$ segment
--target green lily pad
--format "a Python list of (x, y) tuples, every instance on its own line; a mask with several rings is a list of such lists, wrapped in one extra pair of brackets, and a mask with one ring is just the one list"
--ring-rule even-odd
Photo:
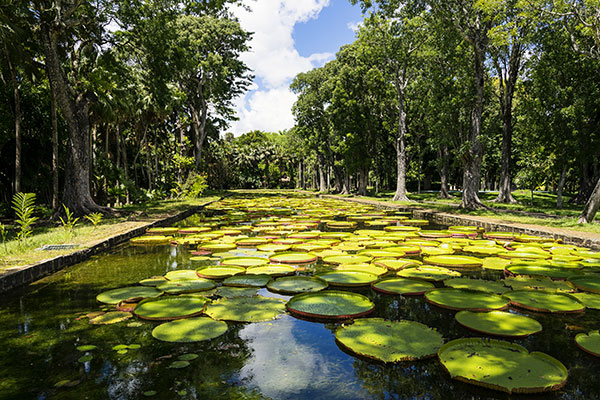
[(545, 291), (523, 290), (506, 292), (504, 296), (508, 297), (513, 305), (530, 310), (539, 312), (562, 313), (582, 312), (586, 307), (576, 298), (567, 294), (544, 292)]
[(365, 255), (347, 254), (348, 255), (330, 256), (324, 257), (323, 260), (324, 263), (333, 264), (347, 264), (366, 263), (371, 261), (373, 257)]
[(569, 280), (572, 284), (580, 290), (587, 292), (593, 293), (600, 294), (600, 276), (581, 276), (579, 277), (570, 277)]
[[(160, 341), (183, 343), (210, 340), (223, 334), (228, 330), (227, 323), (220, 321), (216, 321), (210, 318), (204, 317), (182, 319), (164, 323), (155, 327), (152, 332), (152, 336)], [(194, 358), (181, 358), (181, 355), (178, 360), (188, 361)]]
[(394, 270), (396, 271), (401, 270), (408, 267), (414, 266), (418, 266), (423, 265), (421, 261), (410, 259), (405, 259), (400, 258), (396, 259), (375, 259), (372, 263), (385, 267), (390, 270)]
[(269, 260), (265, 258), (255, 257), (229, 257), (231, 258), (226, 258), (221, 261), (220, 264), (223, 265), (231, 266), (248, 267), (264, 265), (269, 263)]
[(120, 345), (116, 345), (112, 347), (112, 350), (116, 351), (123, 350), (128, 348), (128, 345), (122, 344), (118, 344)]
[(198, 277), (195, 270), (177, 270), (173, 271), (170, 271), (165, 274), (165, 278), (171, 281), (180, 280), (191, 280), (198, 279)]
[(173, 237), (167, 236), (152, 235), (143, 236), (137, 237), (130, 239), (130, 243), (134, 245), (162, 245), (170, 243)]
[(193, 262), (202, 262), (211, 260), (211, 257), (207, 256), (191, 256), (189, 260)]
[(328, 282), (332, 286), (345, 286), (349, 287), (360, 286), (365, 286), (377, 281), (378, 277), (377, 275), (366, 272), (356, 271), (334, 271), (332, 272), (327, 272), (316, 275), (318, 277)]
[(216, 284), (212, 281), (207, 279), (197, 278), (198, 279), (183, 280), (169, 281), (157, 286), (157, 289), (161, 290), (169, 294), (176, 294), (210, 290), (216, 287)]
[(341, 319), (353, 318), (366, 315), (372, 312), (374, 308), (374, 304), (366, 297), (362, 295), (354, 293), (342, 291), (324, 291), (315, 293), (305, 293), (296, 295), (289, 300), (287, 304), (287, 309), (291, 312), (300, 316), (316, 318)]
[(97, 348), (97, 346), (95, 345), (81, 345), (83, 346), (79, 346), (76, 348), (77, 350), (82, 352), (91, 351)]
[(213, 267), (199, 268), (196, 272), (197, 276), (202, 278), (213, 279), (222, 279), (236, 275), (246, 273), (246, 268), (239, 266), (215, 266)]
[(265, 238), (262, 238), (254, 237), (252, 238), (240, 239), (235, 242), (237, 246), (248, 247), (252, 247), (266, 244), (270, 242), (270, 240)]
[(425, 257), (423, 261), (427, 264), (430, 264), (438, 266), (456, 268), (478, 268), (482, 266), (482, 260), (477, 258), (469, 256), (447, 255), (441, 255), (435, 256)]
[(503, 258), (497, 257), (487, 257), (482, 259), (483, 265), (481, 266), (485, 269), (494, 270), (499, 270), (503, 271), (505, 268), (511, 264), (511, 261)]
[[(199, 356), (198, 354), (192, 353), (188, 353), (177, 356), (178, 360), (187, 361), (192, 361), (198, 358)], [(226, 326), (226, 323), (225, 324)]]
[(281, 252), (269, 257), (269, 260), (274, 263), (295, 264), (303, 264), (316, 262), (318, 258), (315, 254), (308, 252)]
[(530, 260), (546, 260), (552, 258), (550, 253), (545, 254), (536, 252), (526, 252), (515, 250), (513, 251), (506, 251), (497, 255), (500, 257), (509, 259)]
[(171, 363), (168, 367), (168, 368), (175, 369), (179, 369), (184, 368), (190, 365), (190, 363), (189, 361), (179, 360)]
[(206, 314), (217, 320), (226, 320), (240, 322), (259, 322), (273, 320), (285, 312), (285, 303), (279, 299), (260, 296), (244, 297), (223, 298), (214, 302), (207, 307)]
[(81, 356), (78, 360), (78, 362), (83, 363), (91, 361), (93, 359), (93, 355), (89, 354), (87, 355)]
[(600, 358), (600, 332), (597, 330), (586, 333), (581, 333), (575, 336), (575, 341), (577, 346), (588, 353)]
[(425, 256), (429, 256), (446, 255), (451, 255), (455, 253), (455, 252), (452, 248), (446, 247), (422, 247), (421, 255)]
[(361, 250), (357, 255), (367, 256), (373, 258), (399, 258), (404, 256), (406, 253), (398, 251), (394, 252), (388, 251), (384, 249), (367, 249), (365, 250)]
[(336, 271), (357, 271), (370, 273), (375, 275), (380, 276), (388, 272), (387, 268), (373, 264), (360, 263), (362, 264), (347, 264), (337, 265), (335, 268)]
[(217, 288), (216, 293), (217, 296), (230, 298), (233, 297), (250, 297), (254, 296), (258, 294), (258, 288), (249, 288), (235, 287), (221, 286)]
[(282, 277), (268, 283), (267, 288), (271, 291), (284, 294), (295, 294), (309, 292), (318, 292), (328, 287), (328, 283), (324, 280), (318, 277), (298, 276), (292, 276), (288, 277)]
[(571, 295), (578, 299), (581, 302), (588, 308), (593, 309), (600, 310), (600, 294), (582, 292), (580, 293), (572, 293)]
[(134, 321), (127, 324), (127, 327), (134, 328), (140, 327), (144, 324), (138, 321)]
[(425, 293), (425, 297), (428, 302), (443, 308), (454, 310), (486, 311), (490, 310), (502, 310), (508, 308), (510, 301), (508, 298), (498, 295), (490, 293), (460, 289), (445, 288), (431, 290)]
[(268, 265), (247, 268), (246, 274), (269, 275), (274, 277), (281, 276), (291, 275), (297, 272), (295, 268), (289, 265), (268, 264)]
[(405, 295), (420, 295), (435, 287), (432, 283), (416, 279), (400, 278), (391, 278), (382, 280), (372, 284), (372, 288), (383, 293)]
[(459, 289), (464, 289), (501, 294), (509, 290), (501, 281), (493, 281), (477, 279), (463, 278), (453, 278), (444, 280), (444, 285), (448, 287)]
[(135, 308), (134, 313), (141, 318), (151, 320), (167, 320), (176, 319), (194, 316), (202, 313), (208, 300), (202, 297), (180, 296), (176, 297), (168, 297), (160, 299), (143, 301)]
[(559, 390), (566, 382), (568, 374), (566, 367), (556, 359), (544, 353), (536, 352), (529, 353), (524, 347), (504, 341), (480, 338), (455, 339), (442, 346), (438, 352), (439, 359), (443, 366), (450, 374), (452, 378), (491, 389), (512, 393), (535, 393)]
[(260, 274), (256, 275), (252, 274), (248, 275), (246, 274), (244, 275), (240, 275), (234, 276), (227, 278), (223, 281), (223, 285), (227, 286), (240, 287), (262, 287), (266, 286), (271, 279), (269, 275), (264, 274)]
[(292, 247), (291, 245), (281, 244), (263, 244), (265, 245), (261, 245), (257, 246), (257, 250), (271, 253), (287, 251)]
[(565, 279), (571, 276), (575, 273), (572, 269), (568, 269), (550, 266), (540, 265), (517, 264), (506, 267), (506, 270), (513, 274), (518, 275), (523, 275), (536, 277), (547, 277), (557, 279)]
[(541, 278), (535, 278), (524, 276), (517, 276), (513, 277), (508, 277), (503, 280), (505, 286), (511, 287), (514, 290), (540, 290), (566, 293), (574, 291), (574, 287), (566, 281), (554, 281), (547, 277)]
[(103, 325), (108, 324), (112, 324), (124, 321), (132, 317), (132, 315), (130, 312), (116, 311), (112, 311), (98, 316), (88, 321), (92, 324), (99, 324)]
[(153, 277), (141, 280), (138, 284), (146, 286), (151, 286), (155, 287), (160, 284), (165, 282), (168, 280), (164, 277), (162, 276), (153, 276)]
[(421, 279), (429, 281), (439, 281), (453, 277), (460, 277), (461, 273), (457, 271), (453, 271), (449, 269), (442, 267), (431, 266), (427, 265), (422, 266), (406, 268), (402, 270), (397, 272), (396, 275), (400, 277)]
[(150, 391), (146, 391), (142, 393), (145, 397), (151, 397), (156, 395), (157, 393), (157, 391), (151, 390)]
[(236, 244), (232, 243), (205, 243), (198, 246), (199, 251), (200, 250), (207, 250), (213, 252), (223, 252), (231, 250), (236, 249)]
[(425, 325), (414, 321), (387, 321), (381, 318), (366, 318), (357, 320), (352, 325), (342, 326), (336, 330), (336, 339), (339, 344), (358, 355), (386, 362), (412, 361), (427, 358), (434, 356), (444, 342), (441, 334)]
[(101, 293), (96, 296), (97, 301), (108, 304), (116, 304), (122, 301), (130, 299), (133, 300), (137, 300), (147, 298), (152, 298), (157, 297), (163, 294), (163, 292), (153, 287), (143, 286), (132, 286), (130, 287), (126, 287), (115, 289)]
[(465, 311), (460, 311), (454, 316), (458, 323), (465, 327), (480, 333), (506, 337), (517, 338), (528, 336), (542, 331), (542, 326), (539, 322), (532, 318), (525, 316), (502, 311), (479, 312)]

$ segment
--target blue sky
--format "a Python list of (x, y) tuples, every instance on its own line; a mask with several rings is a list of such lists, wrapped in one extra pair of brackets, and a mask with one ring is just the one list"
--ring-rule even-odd
[(239, 135), (251, 130), (276, 131), (291, 128), (294, 124), (291, 108), (297, 97), (289, 90), (289, 85), (297, 74), (321, 66), (334, 57), (340, 46), (350, 43), (354, 40), (354, 29), (362, 19), (360, 7), (351, 5), (349, 0), (258, 0), (247, 2), (253, 12), (246, 11), (239, 7), (233, 9), (234, 14), (238, 17), (243, 28), (254, 33), (251, 43), (251, 51), (243, 54), (242, 58), (253, 71), (256, 77), (253, 87), (245, 96), (239, 98), (236, 104), (240, 120), (232, 123), (229, 131)]

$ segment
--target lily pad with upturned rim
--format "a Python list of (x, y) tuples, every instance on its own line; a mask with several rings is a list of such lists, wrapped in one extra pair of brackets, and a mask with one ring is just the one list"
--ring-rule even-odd
[(267, 265), (252, 267), (247, 269), (246, 274), (255, 274), (268, 275), (274, 277), (278, 277), (283, 276), (292, 275), (297, 271), (293, 266), (281, 264), (267, 264)]
[(269, 298), (262, 296), (254, 296), (252, 297), (243, 297), (223, 298), (208, 305), (206, 310), (206, 314), (217, 320), (225, 320), (239, 322), (260, 322), (272, 320), (278, 317), (285, 312), (285, 303), (282, 299)]
[(318, 292), (328, 287), (328, 282), (318, 277), (300, 276), (292, 276), (290, 277), (281, 277), (267, 284), (267, 288), (271, 291), (284, 294), (294, 294), (310, 292)]
[(406, 268), (397, 272), (396, 275), (400, 277), (410, 278), (421, 279), (429, 281), (442, 281), (442, 280), (454, 277), (460, 277), (462, 273), (455, 271), (442, 267), (433, 266), (427, 265), (422, 265), (422, 266)]
[(324, 257), (323, 260), (324, 263), (332, 264), (336, 265), (341, 264), (366, 263), (372, 261), (373, 257), (367, 255), (363, 255), (347, 254), (348, 255), (330, 256)]
[(494, 310), (502, 310), (508, 308), (510, 301), (508, 298), (495, 294), (484, 292), (466, 290), (462, 289), (444, 288), (430, 290), (425, 293), (425, 299), (430, 303), (440, 307), (455, 310), (487, 311)]
[(208, 299), (202, 297), (180, 296), (175, 297), (166, 297), (161, 299), (151, 300), (145, 300), (138, 305), (134, 311), (137, 316), (144, 319), (153, 320), (168, 320), (177, 319), (195, 316), (200, 314), (204, 311), (205, 305)]
[(155, 287), (160, 284), (166, 282), (167, 280), (165, 277), (161, 276), (152, 276), (154, 277), (144, 279), (140, 281), (139, 282), (140, 285), (147, 286)]
[(575, 297), (587, 307), (585, 308), (600, 310), (600, 294), (583, 292), (579, 293), (572, 293), (571, 295)]
[(537, 277), (547, 277), (555, 279), (565, 279), (573, 275), (579, 273), (575, 270), (543, 265), (515, 264), (506, 267), (506, 271), (510, 272), (511, 274), (518, 275), (523, 275)]
[(197, 276), (201, 278), (212, 279), (222, 279), (230, 277), (236, 275), (245, 273), (246, 269), (244, 267), (231, 265), (229, 266), (216, 266), (212, 267), (200, 268), (196, 271)]
[[(152, 332), (152, 336), (157, 339), (162, 341), (182, 343), (195, 342), (213, 339), (223, 334), (227, 331), (227, 323), (220, 321), (216, 321), (210, 318), (203, 317), (176, 320), (161, 324), (155, 327)], [(179, 358), (183, 361), (189, 361), (191, 360)]]
[(432, 283), (416, 279), (403, 278), (397, 277), (399, 278), (392, 278), (381, 280), (370, 285), (372, 288), (377, 291), (389, 294), (408, 295), (419, 295), (423, 294), (427, 291), (432, 289), (435, 287)]
[(381, 318), (366, 318), (357, 320), (352, 325), (342, 326), (336, 330), (336, 341), (342, 346), (358, 355), (386, 362), (410, 361), (433, 357), (444, 342), (441, 334), (435, 330), (423, 324), (412, 321), (388, 321)]
[(503, 258), (497, 257), (487, 257), (482, 259), (482, 266), (484, 269), (493, 270), (497, 270), (504, 271), (505, 268), (511, 264), (511, 261)]
[(518, 290), (505, 293), (505, 296), (508, 297), (513, 305), (530, 310), (539, 312), (562, 313), (574, 313), (584, 311), (585, 307), (579, 300), (567, 294), (530, 290)]
[(593, 293), (600, 294), (600, 276), (582, 276), (578, 277), (571, 277), (567, 280), (580, 290), (587, 292)]
[(443, 366), (450, 374), (452, 378), (491, 389), (511, 393), (535, 393), (559, 390), (566, 383), (568, 372), (565, 366), (557, 360), (545, 353), (535, 352), (530, 353), (523, 347), (506, 341), (478, 338), (464, 338), (451, 341), (442, 346), (438, 352), (439, 359)]
[(383, 275), (388, 272), (388, 269), (382, 266), (379, 266), (375, 264), (369, 264), (364, 263), (360, 264), (344, 264), (335, 266), (335, 271), (354, 271), (367, 272), (379, 276)]
[(157, 286), (158, 289), (170, 294), (188, 293), (192, 292), (205, 291), (210, 290), (215, 288), (216, 284), (212, 281), (207, 279), (197, 278), (198, 279), (183, 280), (169, 281)]
[(502, 281), (494, 281), (478, 279), (465, 278), (461, 277), (462, 278), (451, 278), (444, 281), (444, 285), (451, 288), (473, 290), (494, 293), (498, 294), (502, 294), (510, 289), (503, 285)]
[(165, 278), (171, 281), (180, 280), (198, 279), (198, 277), (195, 270), (173, 270), (175, 271), (170, 271), (165, 274)]
[(398, 271), (410, 266), (417, 266), (422, 265), (422, 262), (417, 260), (399, 258), (397, 259), (376, 259), (372, 262), (377, 265), (383, 266), (391, 270)]
[(338, 319), (342, 319), (353, 318), (366, 315), (372, 312), (374, 308), (374, 304), (365, 296), (354, 293), (342, 291), (324, 291), (315, 293), (305, 293), (296, 295), (289, 300), (286, 306), (288, 310), (294, 314), (311, 318)]
[(269, 260), (265, 258), (257, 257), (230, 257), (221, 260), (220, 265), (229, 266), (250, 267), (254, 266), (258, 266), (268, 264)]
[(572, 292), (576, 289), (567, 281), (563, 280), (552, 280), (547, 277), (539, 278), (523, 276), (515, 276), (513, 277), (508, 277), (502, 280), (505, 286), (510, 287), (514, 290), (537, 290), (559, 292), (565, 293)]
[(240, 287), (221, 286), (217, 288), (215, 295), (228, 298), (237, 297), (250, 297), (258, 295), (258, 288)]
[(294, 264), (305, 264), (312, 263), (317, 261), (318, 257), (312, 253), (306, 252), (281, 252), (269, 257), (270, 261), (275, 263)]
[(482, 266), (482, 260), (477, 258), (469, 256), (447, 255), (442, 255), (436, 256), (425, 257), (423, 261), (428, 264), (450, 268), (478, 268)]
[(519, 338), (525, 337), (542, 331), (542, 325), (534, 319), (529, 317), (504, 311), (474, 312), (465, 310), (458, 312), (455, 316), (456, 321), (463, 326), (476, 332), (504, 337)]
[(238, 275), (227, 278), (223, 281), (223, 285), (227, 286), (240, 287), (250, 287), (255, 288), (260, 287), (264, 287), (271, 279), (270, 275), (260, 274), (253, 274), (249, 275), (245, 274), (246, 275)]
[(325, 280), (332, 286), (344, 286), (349, 287), (366, 286), (378, 280), (378, 276), (369, 272), (347, 270), (345, 271), (335, 271), (327, 272), (316, 275), (318, 277)]
[(124, 287), (115, 289), (100, 293), (96, 297), (97, 301), (107, 304), (116, 304), (122, 301), (130, 299), (139, 299), (159, 297), (163, 294), (163, 291), (150, 286), (131, 286), (129, 287)]
[(577, 346), (581, 349), (588, 353), (597, 357), (600, 357), (600, 332), (598, 330), (587, 333), (581, 333), (575, 336), (575, 341)]

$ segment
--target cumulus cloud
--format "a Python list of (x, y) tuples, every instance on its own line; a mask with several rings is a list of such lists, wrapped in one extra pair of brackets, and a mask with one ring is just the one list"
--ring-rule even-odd
[(250, 11), (238, 6), (231, 9), (240, 22), (243, 28), (254, 33), (250, 45), (252, 49), (242, 55), (242, 59), (253, 71), (262, 84), (260, 88), (251, 91), (238, 100), (238, 116), (241, 120), (233, 123), (230, 130), (237, 135), (256, 129), (274, 131), (291, 128), (294, 123), (291, 108), (297, 96), (288, 89), (291, 81), (297, 74), (322, 65), (335, 56), (331, 53), (316, 53), (306, 57), (301, 56), (295, 48), (292, 32), (295, 24), (316, 18), (322, 9), (329, 5), (329, 0), (261, 0), (249, 3)]

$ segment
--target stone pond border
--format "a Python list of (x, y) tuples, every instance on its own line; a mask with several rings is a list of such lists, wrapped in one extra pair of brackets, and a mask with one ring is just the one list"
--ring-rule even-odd
[(200, 211), (209, 204), (221, 200), (216, 199), (194, 207), (162, 219), (153, 221), (119, 234), (109, 237), (90, 247), (73, 252), (68, 254), (62, 255), (33, 264), (20, 267), (12, 267), (7, 270), (0, 272), (0, 294), (36, 281), (45, 277), (66, 267), (79, 263), (88, 259), (92, 256), (110, 249), (118, 245), (126, 242), (132, 238), (144, 234), (148, 228), (165, 226), (169, 226), (190, 216)]
[(469, 216), (459, 215), (428, 209), (403, 205), (398, 205), (380, 201), (371, 200), (333, 195), (319, 195), (321, 197), (360, 203), (382, 208), (387, 208), (396, 209), (404, 211), (411, 211), (415, 219), (426, 219), (431, 220), (440, 225), (468, 225), (481, 227), (488, 231), (501, 231), (519, 233), (551, 238), (555, 240), (562, 240), (562, 243), (585, 247), (596, 250), (600, 250), (600, 235), (574, 231), (569, 231), (564, 229), (532, 225), (507, 222), (501, 222), (485, 217)]

